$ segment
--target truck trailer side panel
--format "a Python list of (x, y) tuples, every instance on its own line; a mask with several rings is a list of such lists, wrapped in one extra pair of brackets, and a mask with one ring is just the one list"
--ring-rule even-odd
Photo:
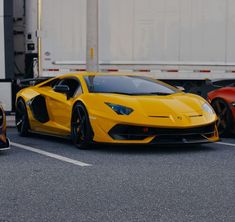
[(42, 2), (41, 26), (41, 30), (39, 34), (42, 40), (41, 43), (41, 49), (42, 68), (43, 72), (54, 68), (55, 69), (59, 67), (68, 68), (72, 68), (81, 65), (85, 67), (86, 53), (86, 0), (72, 0), (68, 1), (62, 0), (48, 0)]
[[(217, 78), (225, 74), (228, 77), (232, 77), (235, 69), (235, 46), (234, 42), (235, 32), (235, 4), (233, 0), (120, 0), (101, 0), (99, 4), (99, 54), (100, 70), (111, 68), (112, 69), (136, 70), (140, 69), (144, 70), (159, 71), (157, 77), (165, 79), (167, 75), (161, 70), (177, 70), (176, 77), (190, 79), (197, 74), (197, 78)], [(51, 76), (75, 70), (82, 70), (85, 68), (86, 50), (86, 0), (49, 0), (45, 1), (39, 0), (40, 5), (35, 1), (26, 0), (26, 9), (27, 7), (27, 2), (31, 2), (31, 7), (38, 9), (39, 19), (38, 24), (30, 24), (35, 30), (31, 29), (30, 33), (37, 33), (40, 44), (35, 40), (35, 44), (40, 56), (39, 63), (42, 76)], [(29, 19), (34, 15), (26, 13), (26, 26)], [(213, 70), (207, 75), (200, 75), (202, 71)]]
[(235, 58), (234, 42), (231, 42), (231, 35), (234, 35), (235, 31), (233, 27), (234, 20), (235, 2), (227, 0), (126, 0), (102, 0), (100, 3), (100, 40), (101, 60), (105, 63), (116, 63), (157, 64), (170, 64), (223, 65), (230, 64), (235, 65)]
[(6, 111), (12, 111), (12, 80), (14, 75), (13, 70), (14, 65), (13, 58), (14, 60), (13, 39), (13, 30), (12, 26), (13, 22), (12, 16), (13, 2), (12, 0), (0, 0), (0, 52), (1, 50), (0, 59), (0, 101)]
[[(4, 27), (4, 9), (3, 0), (0, 0), (0, 50), (1, 52), (5, 52), (5, 48), (4, 43), (5, 45)], [(5, 53), (1, 53), (0, 60), (0, 79), (5, 79)]]

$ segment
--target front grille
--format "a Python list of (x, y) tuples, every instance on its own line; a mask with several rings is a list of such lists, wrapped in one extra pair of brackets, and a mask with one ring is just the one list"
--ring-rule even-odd
[(189, 128), (161, 128), (145, 127), (139, 126), (121, 125), (117, 125), (112, 128), (109, 132), (109, 134), (113, 139), (118, 140), (143, 140), (148, 137), (153, 136), (162, 137), (162, 138), (166, 136), (168, 139), (171, 137), (177, 138), (179, 136), (184, 136), (201, 138), (203, 134), (204, 136), (210, 135), (214, 135), (215, 127), (215, 123), (204, 126)]

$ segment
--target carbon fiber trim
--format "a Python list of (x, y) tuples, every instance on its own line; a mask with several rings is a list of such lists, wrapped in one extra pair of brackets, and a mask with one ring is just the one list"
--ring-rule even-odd
[(202, 140), (206, 139), (206, 137), (210, 138), (211, 137), (215, 134), (215, 123), (204, 126), (189, 128), (156, 128), (141, 126), (119, 125), (114, 126), (109, 132), (109, 135), (115, 140), (143, 140), (149, 137), (154, 136), (159, 140), (160, 138), (165, 141), (165, 140), (169, 140), (171, 139), (175, 141), (178, 141), (178, 137), (181, 143), (183, 139), (190, 140)]

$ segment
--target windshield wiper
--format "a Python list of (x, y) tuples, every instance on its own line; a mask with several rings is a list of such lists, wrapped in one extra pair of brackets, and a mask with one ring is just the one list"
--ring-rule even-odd
[(129, 93), (125, 92), (111, 91), (91, 91), (91, 93), (98, 93), (113, 94), (127, 95), (134, 96), (149, 95), (170, 95), (174, 93), (155, 92), (151, 92), (143, 93), (139, 92), (141, 93)]
[(128, 95), (132, 95), (134, 94), (124, 92), (110, 91), (95, 91), (91, 93), (100, 93), (111, 94), (115, 94)]
[(146, 93), (146, 95), (170, 95), (174, 93), (170, 93), (158, 92), (148, 92), (150, 93)]

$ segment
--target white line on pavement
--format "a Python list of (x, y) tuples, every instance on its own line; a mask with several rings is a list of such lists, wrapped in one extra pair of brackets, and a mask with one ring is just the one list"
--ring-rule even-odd
[(0, 152), (1, 151), (9, 150), (11, 148), (0, 148)]
[(91, 166), (93, 165), (89, 164), (79, 161), (75, 160), (65, 157), (52, 153), (51, 153), (38, 149), (28, 146), (16, 143), (11, 142), (11, 145), (16, 147), (19, 148), (33, 152), (49, 157), (65, 162), (73, 164), (79, 166), (84, 167)]
[(215, 144), (227, 145), (227, 146), (231, 146), (235, 147), (235, 144), (230, 143), (218, 142)]

